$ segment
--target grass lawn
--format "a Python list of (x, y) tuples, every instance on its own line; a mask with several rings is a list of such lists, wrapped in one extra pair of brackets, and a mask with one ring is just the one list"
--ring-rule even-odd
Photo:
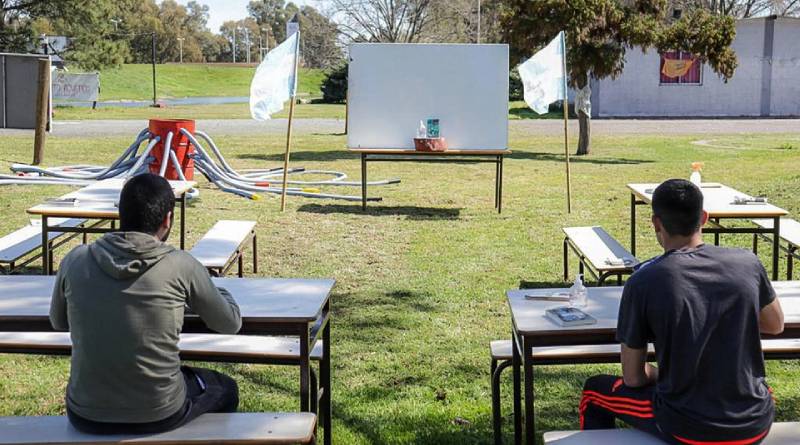
[[(163, 108), (139, 107), (101, 107), (95, 110), (85, 107), (57, 106), (54, 112), (55, 120), (60, 121), (70, 120), (119, 119), (146, 119), (155, 117), (162, 118), (180, 118), (190, 116), (194, 119), (250, 119), (249, 105), (245, 103), (234, 104), (170, 106)], [(318, 104), (298, 104), (295, 109), (295, 117), (301, 119), (314, 118), (345, 119), (346, 107), (341, 104)], [(562, 119), (563, 115), (559, 113), (548, 113), (544, 115), (539, 115), (529, 109), (523, 101), (509, 102), (509, 119), (513, 120), (526, 119)], [(288, 104), (285, 109), (273, 117), (277, 118), (288, 118)]]
[[(248, 96), (252, 79), (255, 72), (255, 66), (216, 64), (158, 64), (156, 68), (157, 92), (159, 98), (234, 96)], [(100, 72), (100, 100), (152, 100), (152, 66), (148, 64), (127, 64), (117, 68), (109, 68)], [(298, 83), (298, 94), (321, 97), (320, 86), (324, 78), (322, 70), (301, 68)]]
[[(798, 135), (713, 135), (715, 145), (735, 148), (720, 148), (690, 144), (696, 137), (627, 136), (594, 138), (594, 155), (574, 160), (574, 213), (565, 213), (561, 139), (511, 131), (513, 154), (507, 162), (503, 215), (493, 211), (493, 168), (486, 165), (372, 164), (371, 179), (401, 177), (400, 185), (370, 188), (385, 199), (362, 213), (357, 203), (289, 198), (287, 213), (280, 213), (278, 199), (251, 201), (219, 192), (201, 180), (201, 194), (188, 211), (188, 245), (192, 245), (219, 218), (257, 219), (262, 275), (276, 277), (333, 277), (338, 281), (333, 295), (332, 333), (334, 438), (339, 444), (491, 444), (488, 341), (510, 336), (510, 319), (503, 291), (524, 285), (561, 286), (561, 226), (599, 224), (627, 245), (629, 213), (628, 182), (657, 181), (670, 177), (689, 177), (691, 161), (705, 161), (704, 180), (722, 182), (752, 194), (763, 194), (795, 215), (800, 211), (800, 175), (797, 170), (800, 154)], [(64, 414), (63, 395), (68, 373), (68, 359), (0, 354), (0, 415)], [(596, 373), (619, 373), (618, 366), (542, 366), (536, 369), (537, 431), (578, 428), (578, 396), (584, 379)], [(295, 369), (250, 365), (214, 365), (236, 377), (242, 389), (242, 411), (297, 410)], [(299, 134), (292, 160), (295, 166), (345, 172), (352, 178), (359, 178), (358, 158), (345, 152), (343, 135)], [(109, 164), (132, 138), (79, 139), (50, 136), (47, 157), (49, 165), (86, 163)], [(278, 135), (218, 139), (230, 163), (236, 168), (278, 166), (284, 138)], [(28, 222), (25, 208), (69, 190), (60, 186), (0, 186), (0, 233), (6, 233)], [(777, 399), (778, 421), (797, 421), (800, 410), (800, 364), (796, 361), (769, 361), (768, 374)], [(0, 138), (0, 161), (5, 165), (29, 160), (33, 137)], [(642, 259), (659, 252), (652, 233), (641, 224), (637, 241)], [(509, 371), (503, 385), (506, 440), (511, 440), (511, 376)], [(750, 246), (750, 236), (722, 236), (725, 245)]]

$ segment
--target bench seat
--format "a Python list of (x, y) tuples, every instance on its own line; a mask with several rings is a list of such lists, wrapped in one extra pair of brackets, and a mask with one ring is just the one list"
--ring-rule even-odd
[[(234, 359), (245, 362), (250, 361), (274, 360), (275, 361), (297, 359), (300, 353), (299, 339), (288, 337), (278, 337), (212, 334), (181, 334), (179, 344), (181, 358), (185, 360), (200, 361), (230, 361)], [(68, 332), (0, 332), (0, 352), (13, 353), (70, 355), (71, 351), (71, 340)], [(324, 346), (322, 341), (317, 341), (311, 352), (311, 359), (317, 361), (321, 360)]]
[(195, 258), (214, 275), (223, 276), (238, 260), (238, 276), (243, 277), (243, 251), (245, 243), (252, 239), (253, 247), (253, 272), (257, 274), (257, 243), (255, 231), (256, 221), (220, 220), (195, 244), (189, 252)]
[[(779, 237), (789, 245), (786, 247), (781, 247), (787, 254), (787, 280), (793, 280), (793, 259), (800, 259), (800, 255), (797, 250), (800, 249), (800, 222), (789, 218), (781, 218), (780, 222)], [(771, 230), (775, 227), (773, 219), (755, 219), (751, 221), (760, 228)], [(753, 250), (756, 254), (758, 250), (758, 235), (767, 240), (772, 240), (767, 234), (754, 234), (753, 239)]]
[(190, 444), (194, 445), (203, 444), (309, 444), (314, 442), (316, 422), (316, 416), (311, 413), (207, 413), (181, 427), (169, 432), (149, 435), (123, 435), (101, 436), (82, 433), (73, 428), (65, 416), (38, 416), (0, 417), (0, 445), (20, 444), (50, 444), (54, 445), (81, 444), (101, 445), (124, 444), (164, 444), (175, 445)]
[[(616, 445), (620, 444), (633, 445), (664, 445), (664, 442), (646, 433), (633, 429), (617, 429), (611, 430), (571, 431), (563, 431), (545, 432), (543, 442), (547, 445), (583, 445), (587, 444), (598, 445)], [(796, 445), (800, 437), (800, 422), (781, 422), (773, 424), (770, 432), (761, 445)]]
[[(35, 256), (22, 264), (16, 264), (20, 259), (42, 247), (41, 245), (42, 237), (42, 229), (39, 221), (35, 221), (30, 224), (0, 238), (0, 263), (8, 264), (9, 274), (18, 267), (28, 264), (40, 256)], [(74, 218), (70, 219), (64, 218), (50, 218), (49, 224), (72, 228), (81, 226), (86, 223), (85, 219)], [(67, 234), (61, 232), (48, 232), (48, 240), (52, 243)], [(65, 242), (75, 236), (72, 236), (63, 241)], [(62, 243), (52, 246), (56, 247)]]
[(564, 280), (568, 281), (569, 277), (568, 256), (568, 247), (578, 256), (579, 261), (580, 273), (584, 274), (584, 267), (588, 268), (598, 281), (598, 285), (602, 285), (606, 278), (613, 275), (618, 276), (618, 283), (621, 279), (622, 275), (631, 274), (635, 266), (639, 264), (639, 260), (602, 228), (598, 226), (590, 226), (586, 227), (568, 227), (562, 229), (565, 235), (564, 244)]

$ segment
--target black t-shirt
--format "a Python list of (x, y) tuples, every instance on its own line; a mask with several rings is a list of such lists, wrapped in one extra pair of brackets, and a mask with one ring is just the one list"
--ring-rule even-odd
[(756, 256), (748, 251), (702, 245), (692, 249), (671, 251), (645, 264), (630, 277), (623, 291), (618, 320), (617, 340), (631, 348), (644, 349), (649, 341), (654, 343), (659, 370), (655, 393), (654, 410), (657, 422), (664, 432), (691, 439), (712, 436), (722, 440), (735, 440), (755, 435), (767, 429), (774, 418), (774, 406), (765, 379), (764, 361), (760, 343), (759, 311), (775, 299), (775, 293), (764, 268)]

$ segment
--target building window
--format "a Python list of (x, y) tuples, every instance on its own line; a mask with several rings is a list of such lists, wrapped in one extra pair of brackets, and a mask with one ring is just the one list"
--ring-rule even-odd
[(671, 51), (660, 54), (660, 84), (665, 85), (702, 85), (702, 63), (693, 55), (687, 52), (679, 51)]

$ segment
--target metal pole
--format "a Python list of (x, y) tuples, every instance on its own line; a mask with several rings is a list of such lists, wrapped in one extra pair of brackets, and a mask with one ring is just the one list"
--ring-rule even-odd
[(292, 85), (292, 90), (288, 122), (286, 147), (283, 172), (283, 183), (281, 197), (281, 212), (285, 211), (286, 192), (288, 177), (288, 169), (292, 131), (293, 116), (296, 98), (296, 92), (297, 76), (299, 57), (300, 36), (298, 34), (295, 51), (294, 72), (294, 85)]
[(234, 26), (233, 33), (233, 62), (235, 65), (236, 61), (236, 29)]
[(247, 28), (243, 28), (245, 35), (246, 46), (247, 50), (246, 57), (247, 64), (251, 64), (251, 46), (249, 36), (249, 29)]
[(180, 56), (179, 63), (183, 64), (183, 40), (184, 42), (185, 38), (178, 38), (180, 51)]
[(151, 34), (152, 38), (152, 70), (153, 92), (153, 102), (152, 106), (155, 107), (157, 106), (156, 68), (156, 33), (154, 32)]
[(571, 180), (570, 161), (568, 135), (568, 96), (567, 75), (566, 52), (566, 43), (565, 32), (562, 32), (562, 37), (561, 41), (562, 49), (564, 88), (563, 112), (564, 114), (564, 138), (566, 162), (567, 190), (567, 205), (568, 213), (571, 213)]

